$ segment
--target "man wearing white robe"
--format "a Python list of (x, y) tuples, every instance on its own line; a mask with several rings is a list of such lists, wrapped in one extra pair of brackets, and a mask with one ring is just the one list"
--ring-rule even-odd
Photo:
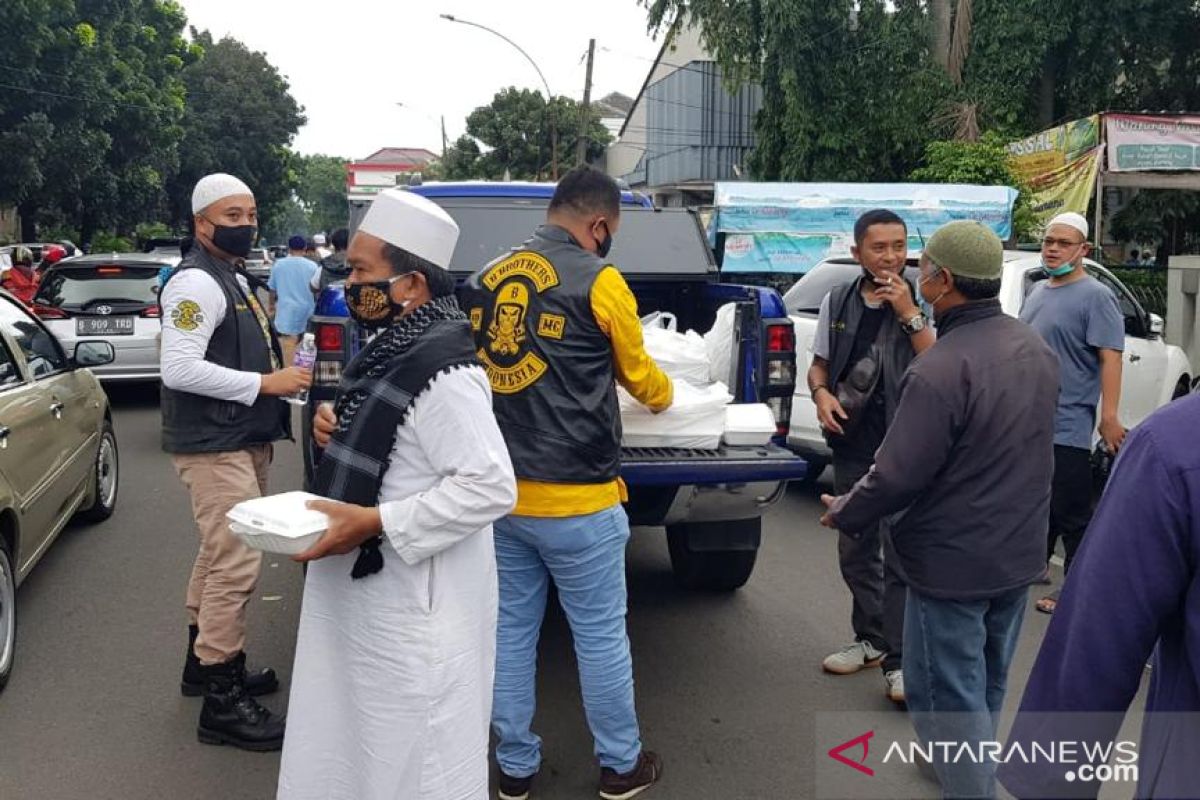
[[(493, 414), (489, 382), (481, 366), (470, 364), (441, 369), (412, 401), (392, 443), (379, 486), (377, 506), (317, 501), (312, 505), (330, 516), (330, 529), (313, 548), (296, 559), (309, 562), (278, 790), (279, 800), (482, 800), (488, 793), (488, 738), (494, 670), (498, 592), (491, 522), (511, 511), (517, 498), (513, 468)], [(371, 314), (386, 308), (382, 336), (428, 312), (427, 304), (457, 312), (448, 266), (458, 228), (438, 206), (407, 192), (391, 190), (377, 198), (347, 252), (351, 270), (348, 294), (352, 315), (369, 325)], [(344, 428), (344, 378), (337, 413), (326, 405), (319, 410), (313, 432), (318, 444), (335, 453)], [(377, 572), (359, 570), (371, 541), (378, 542)]]

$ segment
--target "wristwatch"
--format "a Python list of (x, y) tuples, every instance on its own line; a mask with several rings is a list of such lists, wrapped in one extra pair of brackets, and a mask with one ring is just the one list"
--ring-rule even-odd
[(914, 335), (924, 330), (927, 325), (927, 317), (923, 312), (919, 311), (907, 320), (900, 323), (901, 329), (908, 335)]

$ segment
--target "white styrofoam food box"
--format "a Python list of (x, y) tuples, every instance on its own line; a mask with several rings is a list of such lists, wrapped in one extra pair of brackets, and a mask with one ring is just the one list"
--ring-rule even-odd
[(245, 501), (233, 507), (227, 514), (231, 531), (252, 548), (263, 551), (288, 555), (294, 555), (305, 551), (318, 541), (328, 527), (327, 515), (305, 507), (308, 500), (323, 499), (307, 492), (294, 491)]
[(771, 407), (765, 404), (735, 404), (726, 407), (725, 429), (723, 437), (726, 444), (734, 446), (760, 446), (768, 444), (777, 431), (777, 424)]

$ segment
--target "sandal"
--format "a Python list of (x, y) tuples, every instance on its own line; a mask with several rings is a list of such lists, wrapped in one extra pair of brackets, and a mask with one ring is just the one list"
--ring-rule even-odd
[(1059, 594), (1055, 593), (1044, 597), (1037, 601), (1035, 607), (1038, 612), (1046, 614), (1053, 614), (1056, 609)]

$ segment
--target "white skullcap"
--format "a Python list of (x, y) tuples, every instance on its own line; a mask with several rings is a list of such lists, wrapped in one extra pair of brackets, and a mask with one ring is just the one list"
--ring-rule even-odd
[(1058, 215), (1051, 220), (1047, 227), (1048, 228), (1055, 225), (1065, 225), (1079, 231), (1086, 240), (1089, 235), (1089, 225), (1084, 216), (1074, 212), (1066, 212)]
[(459, 233), (459, 226), (443, 209), (431, 201), (408, 190), (396, 188), (379, 192), (357, 230), (372, 235), (444, 269), (449, 269)]
[(253, 196), (253, 192), (243, 181), (236, 177), (225, 173), (215, 173), (206, 176), (197, 182), (192, 195), (192, 206), (193, 214), (198, 214), (214, 203), (227, 197), (239, 195), (248, 195)]

